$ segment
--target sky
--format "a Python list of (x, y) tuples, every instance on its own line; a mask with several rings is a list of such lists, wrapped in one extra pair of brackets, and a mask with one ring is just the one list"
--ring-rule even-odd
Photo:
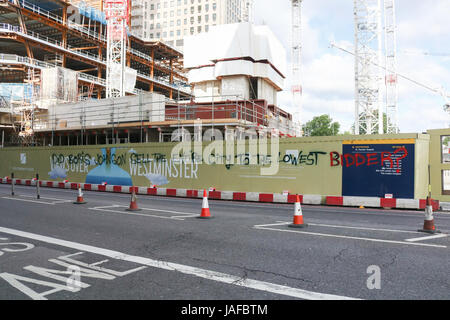
[[(303, 123), (325, 113), (341, 124), (341, 132), (350, 131), (354, 120), (355, 105), (354, 56), (329, 46), (331, 41), (353, 52), (354, 41), (353, 0), (303, 0), (302, 10), (303, 48), (302, 56), (303, 98), (301, 117)], [(396, 0), (397, 40), (397, 72), (431, 88), (442, 88), (450, 95), (450, 0)], [(442, 96), (402, 78), (398, 79), (398, 116), (400, 133), (424, 132), (428, 129), (448, 128), (450, 123), (450, 115), (442, 109), (446, 101)], [(290, 0), (254, 0), (254, 24), (267, 24), (286, 49), (286, 56), (289, 67), (291, 62), (290, 38), (291, 34), (291, 19)], [(292, 103), (290, 68), (287, 70), (284, 91), (278, 94), (278, 105), (287, 111), (295, 114), (299, 109)]]

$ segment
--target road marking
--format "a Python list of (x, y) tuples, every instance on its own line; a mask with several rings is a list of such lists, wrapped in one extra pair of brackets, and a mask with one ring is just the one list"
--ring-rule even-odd
[(4, 199), (14, 200), (19, 201), (28, 202), (44, 204), (50, 205), (54, 205), (56, 203), (50, 202), (46, 202), (35, 200), (22, 199), (18, 198), (8, 197), (1, 197)]
[(329, 237), (348, 239), (367, 241), (397, 244), (422, 246), (442, 248), (447, 248), (447, 246), (441, 245), (428, 244), (409, 242), (390, 240), (371, 238), (357, 237), (340, 235), (321, 233), (310, 232), (294, 230), (284, 230), (275, 228), (263, 227), (259, 227), (255, 226), (252, 228), (263, 230), (269, 230), (274, 231), (287, 232), (305, 234), (320, 236)]
[(245, 277), (237, 276), (199, 268), (195, 267), (137, 256), (130, 255), (120, 252), (83, 244), (27, 232), (8, 228), (0, 227), (0, 232), (61, 246), (74, 249), (81, 251), (102, 255), (113, 259), (126, 261), (161, 269), (190, 275), (209, 280), (272, 293), (301, 299), (316, 300), (354, 300), (358, 299), (344, 296), (319, 293), (267, 282), (258, 280), (249, 279)]
[(261, 227), (272, 226), (281, 225), (290, 224), (290, 222), (284, 222), (278, 221), (278, 223), (269, 224), (257, 225), (253, 226), (256, 227)]
[(34, 197), (35, 198), (37, 196), (24, 195), (20, 195), (17, 197), (1, 197), (5, 199), (14, 200), (28, 202), (38, 203), (52, 205), (63, 203), (72, 202), (72, 200), (58, 199), (54, 198), (40, 197), (40, 199), (45, 200), (51, 200), (51, 202), (47, 202), (36, 200), (26, 199), (22, 199), (19, 197), (25, 197), (30, 198)]
[[(172, 216), (168, 217), (152, 215), (148, 214), (135, 214), (138, 215), (142, 215), (146, 216), (162, 218), (180, 220), (184, 220), (184, 218), (196, 217), (200, 214), (189, 213), (183, 212), (178, 211), (166, 210), (151, 208), (141, 207), (140, 210), (153, 211), (167, 213), (182, 214), (179, 216)], [(127, 206), (119, 205), (112, 205), (108, 206), (104, 206), (91, 208), (88, 208), (92, 210), (103, 211), (122, 213), (122, 214), (125, 212), (113, 210), (108, 210), (106, 209), (115, 208), (127, 208)], [(129, 215), (129, 212), (125, 213)]]
[(428, 236), (423, 237), (407, 239), (404, 241), (413, 242), (425, 240), (441, 238), (447, 237), (449, 235), (447, 234), (440, 234), (436, 235)]
[[(64, 202), (68, 202), (72, 201), (72, 200), (56, 198), (42, 197), (41, 195), (40, 199), (51, 200), (58, 201), (58, 202), (62, 201)], [(34, 195), (21, 195), (23, 194), (19, 195), (19, 197), (35, 198), (36, 196), (37, 195), (32, 196)]]
[[(408, 233), (417, 233), (419, 234), (421, 232), (415, 231), (402, 230), (390, 229), (373, 228), (361, 227), (346, 226), (340, 225), (332, 225), (322, 224), (308, 223), (308, 225), (315, 226), (321, 226), (335, 228), (354, 229), (360, 230), (379, 231), (391, 232)], [(285, 224), (289, 224), (289, 222), (284, 222)], [(260, 225), (263, 226), (265, 225)]]
[(199, 214), (194, 214), (190, 215), (176, 216), (172, 216), (172, 218), (186, 218), (197, 217), (201, 215)]
[[(164, 219), (169, 219), (182, 221), (185, 219), (172, 217), (163, 216), (159, 216), (155, 215), (138, 213), (129, 211), (122, 211), (112, 210), (105, 208), (89, 208), (89, 210), (97, 211), (102, 212), (110, 212), (127, 215), (134, 215), (139, 216), (152, 217)], [(126, 206), (114, 206), (118, 208), (120, 207), (127, 208)]]

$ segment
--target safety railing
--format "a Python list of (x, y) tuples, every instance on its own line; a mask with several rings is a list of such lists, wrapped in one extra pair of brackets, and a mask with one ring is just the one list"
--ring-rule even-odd
[(263, 105), (258, 105), (251, 101), (241, 99), (237, 96), (224, 96), (222, 102), (198, 103), (182, 103), (178, 101), (159, 100), (155, 101), (142, 101), (137, 104), (130, 104), (129, 101), (125, 102), (115, 101), (116, 102), (93, 103), (88, 105), (82, 104), (59, 105), (50, 109), (48, 114), (37, 115), (34, 122), (39, 128), (49, 130), (61, 129), (65, 130), (70, 129), (78, 130), (82, 128), (97, 127), (109, 127), (123, 123), (177, 121), (185, 123), (185, 120), (194, 120), (201, 119), (205, 124), (220, 125), (214, 120), (223, 119), (234, 119), (237, 123), (249, 127), (268, 126), (267, 111)]
[[(11, 54), (0, 54), (0, 62), (5, 63), (14, 63), (26, 65), (35, 68), (52, 68), (58, 65), (51, 63), (29, 58)], [(106, 80), (101, 78), (96, 77), (88, 74), (79, 72), (77, 77), (81, 80), (99, 85), (105, 87), (106, 85)], [(139, 94), (143, 92), (143, 90), (135, 88), (133, 91), (129, 91), (130, 93)]]
[[(106, 36), (92, 30), (70, 20), (64, 21), (62, 17), (52, 13), (34, 4), (32, 4), (24, 0), (20, 0), (19, 3), (21, 7), (29, 10), (70, 28), (78, 31), (93, 39), (104, 42), (108, 42)], [(164, 64), (155, 60), (155, 61), (148, 55), (137, 50), (131, 48), (127, 48), (127, 51), (134, 55), (139, 57), (150, 62), (154, 62), (158, 66), (168, 69)], [(9, 2), (14, 3), (14, 0), (8, 0)], [(168, 46), (171, 48), (175, 50), (177, 49)], [(169, 46), (167, 44), (164, 45)]]
[[(99, 59), (98, 56), (90, 53), (78, 51), (76, 47), (68, 46), (64, 47), (62, 42), (39, 34), (35, 32), (31, 31), (25, 31), (18, 26), (14, 26), (9, 24), (2, 23), (0, 26), (0, 32), (13, 32), (21, 35), (25, 37), (31, 37), (31, 39), (44, 43), (49, 46), (54, 46), (61, 50), (63, 50), (75, 55), (89, 59), (106, 66), (106, 60)], [(177, 90), (186, 94), (191, 94), (190, 89), (185, 88), (173, 84), (160, 78), (151, 77), (141, 72), (137, 72), (139, 76), (148, 80), (156, 82), (162, 84), (171, 88)]]

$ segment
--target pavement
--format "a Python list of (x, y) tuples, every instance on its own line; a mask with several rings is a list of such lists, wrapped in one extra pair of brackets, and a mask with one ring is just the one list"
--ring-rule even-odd
[(302, 205), (303, 218), (309, 227), (302, 229), (289, 228), (295, 210), (293, 204), (269, 204), (208, 200), (212, 219), (199, 219), (203, 199), (176, 198), (153, 196), (138, 196), (137, 201), (140, 211), (126, 211), (130, 204), (130, 195), (83, 191), (86, 204), (79, 205), (73, 204), (77, 196), (77, 190), (41, 188), (41, 197), (37, 200), (35, 187), (17, 186), (13, 197), (9, 185), (0, 185), (0, 299), (13, 300), (29, 299), (70, 300), (95, 299), (205, 300), (371, 299), (450, 299), (450, 278), (447, 273), (450, 262), (450, 213), (435, 211), (435, 224), (442, 233), (434, 235), (418, 232), (423, 225), (424, 215), (423, 211), (391, 210)]

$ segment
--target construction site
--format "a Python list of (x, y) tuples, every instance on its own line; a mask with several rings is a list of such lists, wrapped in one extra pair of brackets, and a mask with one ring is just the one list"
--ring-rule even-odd
[[(267, 53), (254, 51), (253, 46), (238, 54), (246, 58), (230, 61), (235, 56), (223, 55), (228, 48), (217, 49), (215, 60), (219, 70), (211, 77), (211, 61), (206, 61), (207, 69), (191, 63), (187, 69), (183, 53), (161, 41), (148, 42), (129, 33), (131, 1), (74, 1), (0, 0), (0, 114), (1, 146), (83, 145), (133, 142), (170, 141), (173, 131), (180, 128), (193, 132), (194, 121), (201, 120), (203, 129), (236, 130), (238, 138), (242, 136), (239, 132), (248, 129), (267, 129), (269, 136), (274, 130), (282, 137), (299, 136), (299, 128), (294, 126), (291, 115), (276, 106), (276, 92), (283, 90), (281, 80), (285, 77), (268, 59)], [(188, 59), (198, 55), (194, 47), (188, 54)], [(244, 63), (248, 66), (244, 76), (239, 69)], [(189, 70), (194, 70), (195, 79), (188, 79)], [(207, 85), (214, 89), (200, 92)], [(229, 69), (222, 73), (224, 64)], [(231, 34), (242, 31), (234, 30)]]

